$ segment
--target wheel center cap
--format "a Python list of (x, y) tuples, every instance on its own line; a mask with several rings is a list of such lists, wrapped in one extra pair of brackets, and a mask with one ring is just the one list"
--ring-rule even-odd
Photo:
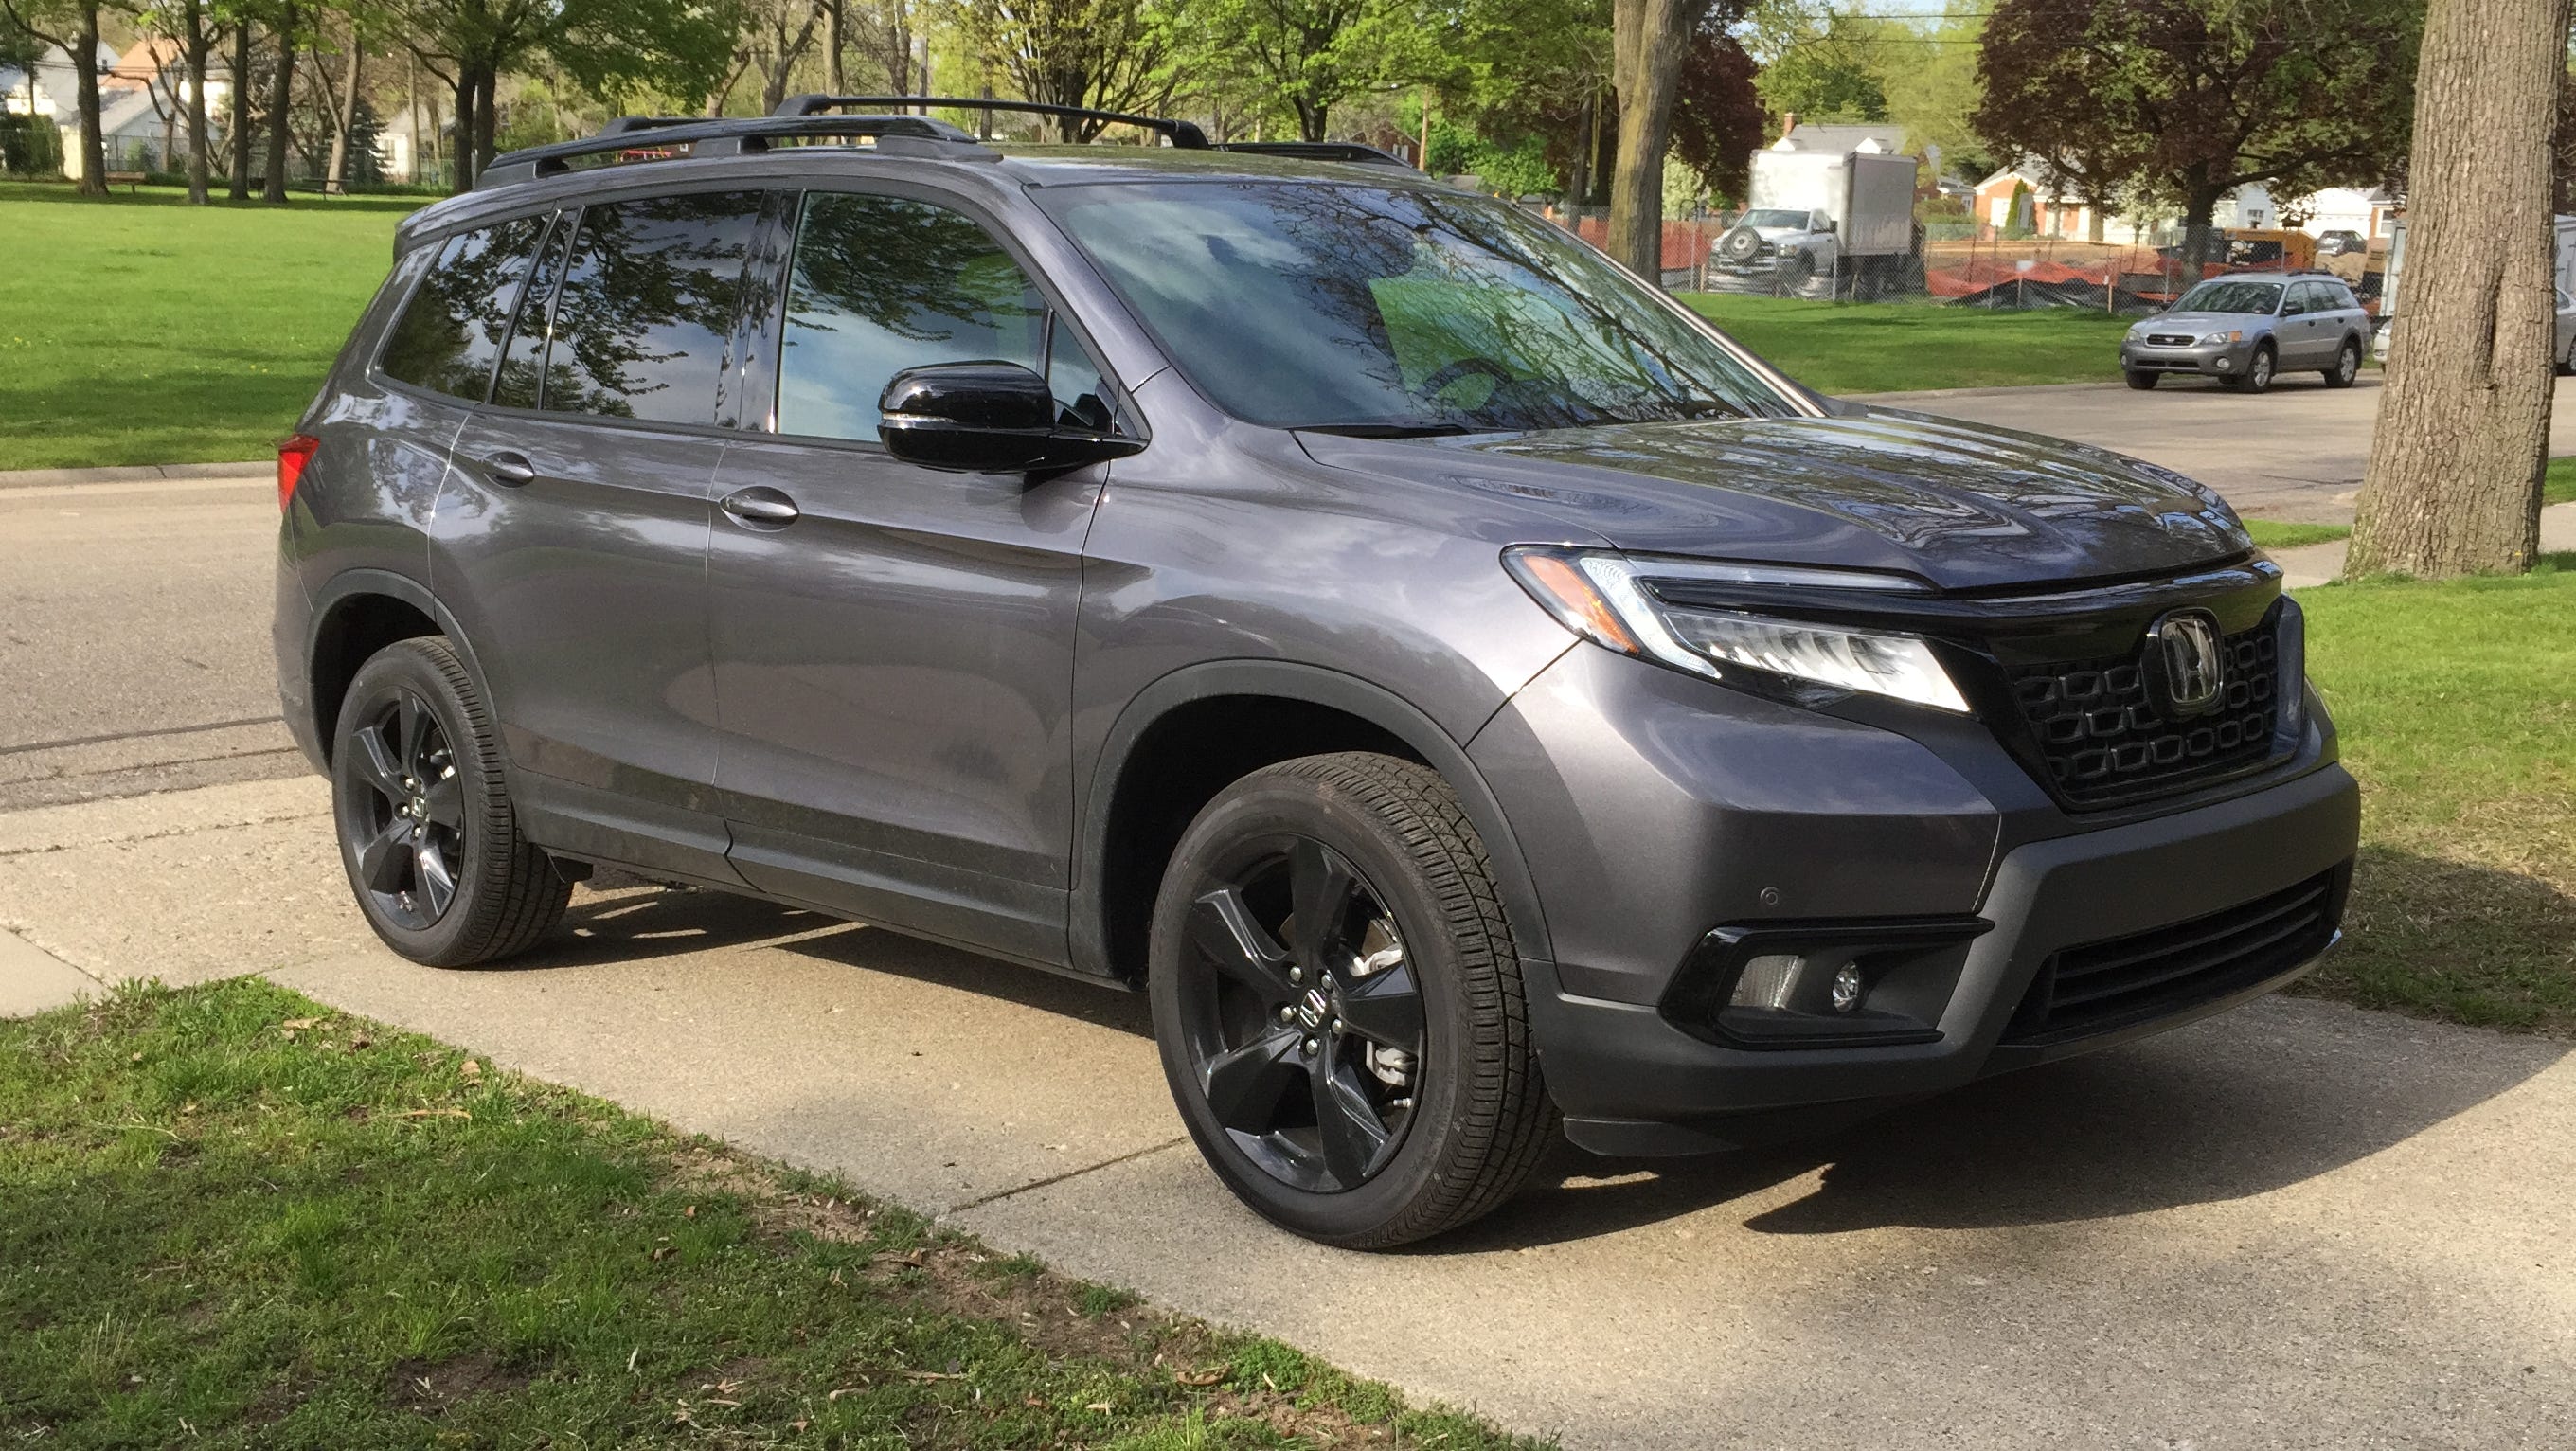
[(1329, 1018), (1331, 1006), (1330, 1000), (1320, 988), (1308, 988), (1297, 1007), (1298, 1017), (1303, 1026), (1309, 1029), (1319, 1028)]

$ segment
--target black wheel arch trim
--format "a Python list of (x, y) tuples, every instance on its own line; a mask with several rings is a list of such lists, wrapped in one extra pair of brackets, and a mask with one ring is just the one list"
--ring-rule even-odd
[(1077, 773), (1084, 793), (1076, 804), (1079, 824), (1068, 940), (1074, 967), (1087, 975), (1134, 983), (1141, 976), (1110, 961), (1104, 872), (1111, 806), (1133, 750), (1155, 724), (1172, 711), (1201, 700), (1225, 696), (1273, 696), (1338, 710), (1386, 731), (1417, 753), (1454, 791), (1483, 842), (1522, 959), (1552, 960), (1548, 934), (1534, 878), (1498, 801), (1461, 744), (1423, 710), (1382, 687), (1328, 668), (1287, 661), (1227, 660), (1190, 665), (1163, 676), (1128, 701), (1095, 752), (1089, 773)]
[(332, 742), (320, 725), (326, 710), (336, 710), (338, 702), (325, 702), (311, 686), (328, 628), (344, 605), (357, 597), (392, 597), (419, 610), (433, 622), (452, 647), (487, 705), (494, 704), (487, 677), (479, 664), (472, 645), (449, 610), (426, 585), (409, 576), (391, 570), (363, 567), (341, 571), (312, 592), (310, 614), (303, 654), (310, 718), (302, 724), (311, 733), (326, 770)]

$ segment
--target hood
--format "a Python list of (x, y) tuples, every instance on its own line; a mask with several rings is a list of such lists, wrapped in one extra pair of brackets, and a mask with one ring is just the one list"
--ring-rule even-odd
[(2273, 321), (2269, 315), (2194, 311), (2153, 314), (2134, 325), (2131, 331), (2142, 334), (2149, 332), (2188, 332), (2196, 335), (2216, 331), (2239, 330), (2250, 331)]
[(1976, 590), (2178, 572), (2242, 557), (2251, 547), (2231, 509), (2206, 487), (2165, 469), (2081, 445), (1894, 410), (1845, 405), (1841, 416), (1652, 423), (1446, 439), (1378, 440), (1303, 433), (1309, 454), (1324, 465), (1492, 491), (1626, 551), (1905, 572), (1949, 590)]

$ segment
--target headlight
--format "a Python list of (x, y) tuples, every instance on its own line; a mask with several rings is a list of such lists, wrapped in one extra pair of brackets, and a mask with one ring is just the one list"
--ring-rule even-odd
[(2205, 335), (2200, 341), (2206, 345), (2217, 345), (2234, 343), (2242, 339), (2242, 331), (2230, 331), (2228, 332), (2215, 332)]
[(1736, 610), (1668, 602), (1651, 592), (1652, 581), (1795, 586), (1844, 590), (1919, 591), (1925, 587), (1906, 577), (1865, 572), (1673, 560), (1641, 560), (1614, 553), (1522, 546), (1505, 551), (1505, 564), (1524, 588), (1572, 632), (1605, 648), (1719, 680), (1738, 668), (1834, 689), (1869, 693), (1965, 714), (1970, 708), (1929, 645), (1920, 638), (1773, 618)]

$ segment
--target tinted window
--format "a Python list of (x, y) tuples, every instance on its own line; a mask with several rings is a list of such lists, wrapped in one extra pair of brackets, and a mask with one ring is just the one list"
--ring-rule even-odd
[(2224, 280), (2213, 280), (2193, 288), (2176, 305), (2175, 310), (2249, 314), (2271, 314), (2279, 307), (2284, 289), (2280, 284)]
[(553, 311), (540, 405), (549, 410), (588, 413), (658, 422), (711, 423), (723, 356), (736, 313), (742, 271), (761, 200), (757, 191), (637, 199), (586, 207)]
[(548, 339), (548, 311), (553, 292), (560, 281), (573, 238), (574, 223), (568, 214), (552, 228), (526, 291), (518, 320), (509, 338), (493, 388), (492, 401), (503, 406), (533, 408), (539, 406), (540, 383)]
[(1182, 182), (1064, 187), (1040, 195), (1199, 389), (1234, 416), (1270, 426), (1425, 432), (1539, 429), (1692, 417), (1786, 415), (1793, 406), (1657, 293), (1560, 230), (1490, 200), (1449, 191), (1283, 183)]
[(379, 365), (387, 376), (476, 403), (483, 400), (510, 324), (518, 293), (543, 227), (543, 218), (521, 218), (458, 235), (446, 242), (387, 339)]
[(1067, 327), (1055, 326), (1051, 361), (1048, 303), (1015, 261), (978, 222), (946, 207), (906, 198), (818, 191), (806, 197), (795, 243), (779, 367), (778, 430), (783, 433), (870, 441), (878, 437), (879, 399), (890, 378), (904, 369), (944, 362), (996, 360), (1017, 363), (1049, 375), (1065, 425), (1107, 431), (1112, 415), (1098, 369)]

